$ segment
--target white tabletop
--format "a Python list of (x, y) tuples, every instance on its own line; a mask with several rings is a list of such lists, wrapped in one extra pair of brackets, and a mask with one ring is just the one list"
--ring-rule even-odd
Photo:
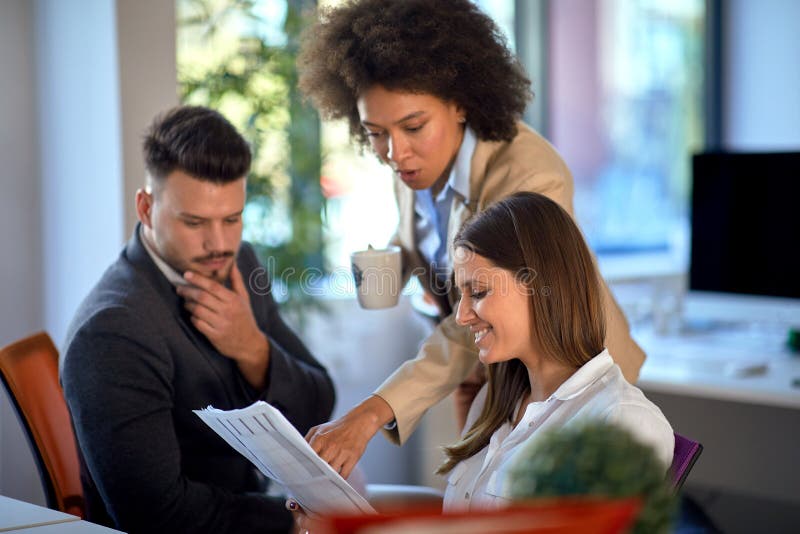
[(75, 516), (3, 496), (0, 496), (0, 532), (8, 531), (40, 525), (60, 525), (66, 522), (78, 522), (80, 518)]
[(658, 336), (650, 332), (635, 332), (634, 336), (648, 355), (637, 384), (645, 391), (701, 397), (796, 409), (800, 409), (800, 354), (790, 352), (785, 345), (785, 330), (761, 330), (750, 327), (738, 327), (674, 335)]
[(9, 532), (31, 534), (92, 534), (115, 533), (119, 531), (81, 520), (79, 517), (4, 496), (0, 496), (0, 532)]
[(62, 523), (36, 526), (19, 530), (14, 530), (8, 531), (14, 534), (107, 534), (120, 533), (120, 531), (109, 528), (86, 521), (79, 520)]

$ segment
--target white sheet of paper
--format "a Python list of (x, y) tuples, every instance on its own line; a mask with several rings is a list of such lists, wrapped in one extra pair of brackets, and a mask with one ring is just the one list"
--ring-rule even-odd
[(367, 500), (315, 453), (301, 435), (277, 409), (262, 400), (245, 408), (225, 411), (210, 407), (194, 411), (200, 418), (238, 452), (249, 459), (264, 475), (278, 483), (311, 515), (322, 514), (327, 512), (348, 513), (377, 513)]

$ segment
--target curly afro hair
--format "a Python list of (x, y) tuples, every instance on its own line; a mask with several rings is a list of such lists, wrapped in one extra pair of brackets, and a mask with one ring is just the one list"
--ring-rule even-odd
[(517, 59), (508, 49), (505, 39), (493, 21), (469, 0), (356, 0), (339, 7), (321, 11), (319, 20), (305, 32), (298, 59), (299, 87), (326, 119), (346, 118), (349, 122), (351, 136), (364, 146), (369, 142), (361, 125), (357, 107), (358, 95), (377, 83), (390, 90), (429, 94), (457, 104), (465, 110), (468, 123), (480, 139), (509, 141), (516, 135), (516, 124), (531, 97), (530, 83)]

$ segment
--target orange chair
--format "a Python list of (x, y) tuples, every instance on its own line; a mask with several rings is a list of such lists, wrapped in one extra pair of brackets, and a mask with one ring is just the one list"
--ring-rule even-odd
[(49, 336), (42, 332), (12, 344), (0, 350), (0, 377), (9, 394), (27, 438), (35, 459), (44, 488), (48, 507), (84, 518), (84, 502), (77, 448), (69, 414), (58, 379), (58, 352)]

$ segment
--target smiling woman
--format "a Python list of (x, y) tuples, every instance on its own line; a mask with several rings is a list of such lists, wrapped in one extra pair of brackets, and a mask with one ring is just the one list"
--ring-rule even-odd
[[(474, 335), (474, 342), (479, 351), (478, 356), (481, 362), (488, 364), (504, 361), (510, 353), (521, 358), (536, 350), (531, 330), (531, 311), (527, 299), (529, 288), (512, 271), (497, 266), (484, 256), (475, 254), (459, 247), (456, 251), (454, 264), (455, 282), (462, 295), (456, 310), (456, 322), (469, 328)], [(520, 334), (516, 336), (506, 334), (520, 331)]]
[(450, 473), (444, 510), (502, 506), (509, 498), (502, 482), (506, 470), (522, 447), (541, 438), (543, 431), (596, 420), (616, 423), (631, 431), (638, 441), (654, 449), (664, 472), (671, 461), (674, 442), (671, 427), (658, 408), (646, 399), (640, 390), (626, 382), (604, 346), (605, 325), (600, 281), (590, 252), (576, 224), (563, 209), (547, 197), (533, 193), (517, 193), (493, 205), (466, 223), (455, 239), (455, 279), (462, 293), (455, 320), (474, 334), (480, 360), (488, 365), (488, 380), (471, 407), (462, 440), (445, 449), (447, 460), (439, 469), (440, 474)]

